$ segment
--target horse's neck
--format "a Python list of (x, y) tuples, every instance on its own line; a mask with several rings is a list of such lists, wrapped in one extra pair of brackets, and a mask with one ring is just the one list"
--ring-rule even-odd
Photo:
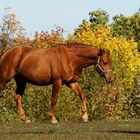
[(96, 64), (98, 56), (99, 49), (97, 48), (87, 47), (83, 48), (85, 47), (81, 48), (77, 48), (76, 53), (75, 51), (76, 56), (76, 60), (78, 65), (80, 69), (84, 68), (88, 66)]

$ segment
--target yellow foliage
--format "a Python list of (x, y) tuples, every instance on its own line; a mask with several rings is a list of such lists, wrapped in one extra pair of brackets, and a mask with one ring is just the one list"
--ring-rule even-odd
[(140, 68), (140, 56), (137, 49), (137, 43), (132, 40), (126, 40), (125, 38), (121, 37), (112, 37), (111, 35), (110, 28), (108, 27), (104, 27), (101, 25), (99, 25), (93, 28), (90, 24), (89, 22), (84, 22), (81, 26), (76, 32), (76, 36), (80, 42), (86, 44), (94, 46), (105, 49), (109, 49), (110, 50), (113, 62), (114, 73), (116, 82), (120, 84), (121, 85), (123, 84), (125, 89), (130, 89), (133, 87), (134, 81), (135, 78), (137, 73)]

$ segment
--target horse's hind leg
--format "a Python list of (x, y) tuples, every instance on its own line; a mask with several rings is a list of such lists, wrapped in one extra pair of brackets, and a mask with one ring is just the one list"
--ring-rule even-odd
[(17, 105), (18, 111), (21, 121), (23, 121), (25, 123), (30, 123), (30, 122), (29, 118), (28, 120), (25, 114), (25, 112), (23, 108), (22, 102), (22, 98), (26, 85), (26, 81), (25, 81), (22, 79), (18, 77), (15, 77), (15, 79), (17, 86), (15, 100)]

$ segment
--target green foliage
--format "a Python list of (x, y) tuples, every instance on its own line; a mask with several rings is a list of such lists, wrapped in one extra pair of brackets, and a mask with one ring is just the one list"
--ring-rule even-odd
[(109, 23), (109, 16), (107, 12), (103, 10), (98, 9), (98, 10), (93, 11), (89, 13), (89, 21), (91, 22), (92, 26), (96, 26), (100, 24), (104, 26), (107, 25), (108, 21)]
[(138, 41), (138, 47), (140, 51), (140, 11), (138, 12), (137, 12), (131, 16), (129, 17), (127, 17), (121, 14), (120, 15), (116, 15), (113, 19), (113, 23), (111, 24), (112, 32), (113, 36), (120, 37), (118, 36), (122, 36), (128, 39), (132, 39), (133, 38), (137, 43)]
[(137, 118), (135, 119), (139, 118), (140, 114), (140, 71), (137, 76), (136, 75), (134, 90), (133, 88), (132, 92), (129, 97), (127, 101), (127, 106), (129, 109), (128, 116), (127, 114), (128, 118)]
[(18, 120), (18, 116), (16, 110), (17, 109), (16, 106), (14, 99), (14, 95), (15, 93), (13, 80), (7, 84), (6, 88), (2, 91), (1, 90), (2, 94), (2, 97), (0, 99), (0, 121), (7, 122)]

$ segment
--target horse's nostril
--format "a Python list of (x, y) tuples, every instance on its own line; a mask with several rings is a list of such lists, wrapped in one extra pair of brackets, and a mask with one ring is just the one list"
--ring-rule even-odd
[(112, 77), (108, 77), (107, 79), (106, 77), (106, 81), (109, 83), (113, 82), (113, 78)]
[(113, 78), (111, 76), (109, 79), (109, 82), (112, 82), (113, 80)]

